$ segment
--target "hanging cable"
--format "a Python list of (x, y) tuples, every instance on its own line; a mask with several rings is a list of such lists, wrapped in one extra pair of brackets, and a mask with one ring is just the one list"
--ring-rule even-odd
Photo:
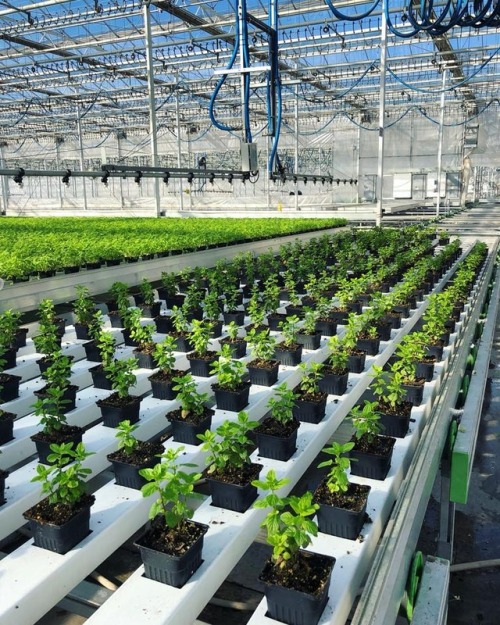
[(380, 0), (375, 0), (372, 6), (368, 10), (363, 13), (352, 15), (347, 15), (336, 9), (331, 0), (325, 0), (333, 13), (338, 20), (353, 21), (364, 19), (370, 15), (380, 3)]
[[(219, 92), (227, 78), (228, 74), (223, 74), (219, 79), (210, 100), (208, 110), (210, 119), (213, 125), (220, 130), (230, 132), (236, 130), (236, 127), (231, 127), (217, 121), (214, 111), (215, 101)], [(236, 35), (232, 54), (227, 66), (226, 69), (232, 69), (238, 53), (240, 33), (238, 21), (236, 18), (235, 30), (236, 28)]]

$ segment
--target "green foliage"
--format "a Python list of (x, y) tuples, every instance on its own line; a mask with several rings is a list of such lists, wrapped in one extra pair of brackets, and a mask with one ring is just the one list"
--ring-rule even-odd
[(183, 308), (181, 307), (173, 306), (171, 314), (172, 325), (173, 325), (175, 331), (180, 334), (187, 333), (189, 330), (189, 323), (187, 319)]
[(142, 281), (139, 285), (139, 291), (143, 298), (144, 304), (146, 306), (152, 306), (155, 302), (155, 295), (154, 290), (152, 286), (149, 281), (144, 277)]
[(314, 395), (320, 392), (319, 385), (319, 381), (322, 377), (322, 372), (324, 367), (323, 363), (319, 363), (312, 361), (302, 362), (299, 364), (299, 368), (302, 374), (301, 380), (299, 384), (300, 391), (306, 395)]
[(60, 341), (55, 324), (50, 326), (46, 325), (44, 328), (40, 328), (40, 333), (32, 338), (37, 352), (43, 354), (50, 359), (56, 352), (60, 350)]
[(100, 353), (102, 361), (102, 365), (104, 369), (113, 361), (114, 357), (116, 342), (114, 335), (109, 332), (105, 330), (101, 330), (98, 334), (96, 338), (96, 344)]
[(252, 288), (252, 293), (249, 301), (247, 307), (247, 311), (250, 318), (251, 324), (256, 327), (260, 326), (263, 322), (265, 317), (265, 310), (263, 305), (260, 299), (260, 293), (257, 285), (255, 283)]
[(214, 321), (218, 320), (221, 312), (221, 303), (215, 291), (208, 291), (203, 300), (203, 306), (204, 314), (205, 318), (209, 320)]
[(296, 344), (297, 339), (297, 335), (299, 331), (299, 321), (300, 323), (299, 316), (293, 315), (286, 317), (286, 320), (280, 323), (280, 329), (283, 336), (283, 342), (285, 346), (290, 347)]
[(285, 424), (293, 420), (293, 409), (295, 402), (295, 395), (292, 389), (289, 389), (285, 381), (277, 387), (275, 395), (268, 400), (267, 407), (270, 408), (272, 417), (281, 424)]
[(338, 335), (334, 335), (328, 338), (328, 348), (332, 351), (328, 359), (328, 363), (336, 373), (343, 373), (348, 367), (348, 358), (349, 356), (344, 343), (339, 337)]
[(179, 528), (189, 519), (193, 517), (193, 511), (188, 504), (188, 498), (202, 496), (194, 492), (194, 486), (201, 477), (201, 473), (187, 472), (182, 469), (197, 467), (191, 463), (183, 463), (178, 461), (184, 450), (183, 446), (176, 449), (168, 448), (160, 457), (162, 461), (152, 468), (141, 469), (138, 473), (148, 481), (141, 489), (143, 496), (148, 497), (157, 493), (158, 497), (152, 505), (149, 512), (149, 518), (153, 519), (161, 515), (169, 528)]
[(131, 424), (129, 419), (120, 422), (116, 429), (116, 437), (118, 440), (118, 448), (122, 450), (126, 455), (130, 455), (138, 448), (138, 441), (132, 433), (139, 427), (137, 424)]
[[(48, 457), (48, 461), (54, 464), (49, 466), (37, 464), (37, 473), (30, 481), (35, 482), (40, 482), (42, 486), (42, 495), (47, 495), (50, 504), (61, 504), (70, 506), (79, 501), (86, 491), (85, 477), (91, 474), (91, 469), (82, 466), (82, 462), (94, 453), (86, 451), (82, 442), (73, 449), (73, 443), (64, 443), (59, 445), (55, 444), (50, 445), (51, 453)], [(66, 466), (73, 461), (72, 465)]]
[(231, 348), (227, 343), (222, 346), (218, 360), (213, 363), (210, 371), (211, 375), (217, 375), (217, 383), (224, 389), (233, 391), (238, 389), (242, 385), (244, 376), (246, 369), (244, 364), (238, 360), (233, 360)]
[(39, 323), (41, 328), (53, 324), (56, 318), (55, 306), (52, 300), (48, 299), (44, 299), (40, 301), (38, 309), (39, 319)]
[(253, 358), (261, 360), (271, 360), (274, 358), (276, 343), (277, 342), (275, 337), (270, 335), (269, 330), (263, 330), (259, 332), (254, 329), (253, 327), (247, 335), (247, 342), (250, 347)]
[(361, 331), (362, 327), (363, 320), (361, 316), (354, 313), (349, 313), (347, 320), (346, 330), (342, 339), (342, 343), (348, 352), (354, 350), (356, 347), (358, 337)]
[(285, 479), (277, 480), (274, 470), (270, 470), (264, 481), (255, 480), (252, 484), (265, 491), (269, 491), (269, 494), (253, 503), (253, 507), (260, 509), (272, 508), (261, 524), (267, 531), (267, 542), (273, 547), (272, 560), (274, 565), (282, 569), (293, 568), (300, 549), (306, 548), (311, 542), (313, 536), (317, 536), (318, 530), (317, 525), (312, 519), (319, 505), (312, 502), (312, 493), (307, 491), (301, 497), (295, 496), (279, 497), (277, 493), (289, 480)]
[(155, 349), (153, 353), (153, 357), (156, 364), (163, 373), (168, 374), (175, 368), (175, 358), (174, 353), (176, 345), (176, 339), (168, 334), (163, 341), (155, 345)]
[(210, 343), (211, 323), (206, 320), (200, 320), (194, 319), (192, 322), (192, 329), (189, 337), (194, 347), (196, 354), (200, 356), (206, 355)]
[(403, 337), (396, 349), (396, 354), (398, 359), (391, 367), (391, 371), (400, 373), (405, 383), (412, 383), (416, 380), (415, 367), (416, 363), (422, 361), (425, 356), (426, 351), (425, 346), (425, 336), (423, 332), (414, 332)]
[(15, 340), (16, 334), (20, 324), (21, 314), (20, 312), (11, 309), (3, 311), (0, 315), (0, 347), (4, 349), (9, 349)]
[(133, 371), (137, 366), (137, 360), (133, 357), (126, 360), (112, 360), (104, 365), (104, 370), (108, 379), (110, 380), (113, 390), (118, 393), (120, 398), (127, 398), (129, 395), (129, 390), (136, 382), (136, 377)]
[(173, 296), (177, 291), (177, 278), (175, 272), (161, 272), (161, 280), (162, 286), (166, 291), (169, 296)]
[(129, 306), (129, 286), (122, 282), (117, 281), (112, 284), (109, 291), (113, 299), (117, 304), (117, 308), (119, 312), (120, 316), (124, 316)]
[(207, 393), (199, 393), (197, 390), (197, 386), (191, 374), (188, 373), (183, 376), (173, 378), (173, 380), (176, 384), (173, 388), (177, 393), (176, 399), (179, 401), (181, 409), (181, 417), (184, 419), (191, 415), (202, 415), (206, 408), (205, 403), (209, 397)]
[(44, 397), (37, 399), (33, 406), (35, 416), (40, 417), (40, 422), (44, 434), (52, 435), (59, 431), (67, 422), (65, 414), (63, 412), (64, 406), (69, 400), (63, 399), (64, 389), (57, 387), (48, 387)]
[(235, 341), (238, 338), (239, 328), (238, 324), (234, 321), (231, 321), (226, 327), (228, 335), (231, 340), (231, 341)]
[(385, 372), (382, 367), (373, 365), (373, 382), (371, 386), (374, 393), (378, 398), (379, 401), (394, 408), (403, 401), (406, 392), (403, 386), (403, 377), (401, 371)]
[(188, 287), (185, 299), (182, 308), (186, 315), (192, 313), (194, 313), (200, 309), (203, 298), (203, 291), (197, 285), (193, 284)]
[(264, 290), (262, 296), (262, 301), (264, 310), (267, 314), (274, 313), (279, 306), (280, 301), (279, 299), (280, 289), (277, 283), (277, 279), (275, 275), (270, 275), (267, 279), (264, 285)]
[(316, 331), (316, 323), (318, 316), (317, 312), (311, 308), (307, 307), (304, 307), (304, 314), (302, 328), (301, 326), (301, 331), (307, 334), (314, 334)]
[(355, 429), (355, 433), (354, 435), (357, 440), (364, 438), (368, 443), (372, 442), (375, 436), (379, 435), (381, 430), (380, 419), (380, 415), (377, 409), (377, 402), (370, 402), (365, 400), (363, 408), (358, 405), (352, 408), (348, 416), (351, 420)]
[(250, 463), (249, 450), (252, 446), (252, 441), (248, 436), (248, 432), (258, 426), (258, 422), (254, 421), (250, 421), (248, 415), (245, 411), (240, 411), (237, 416), (237, 420), (226, 420), (214, 431), (208, 430), (203, 434), (199, 434), (198, 437), (203, 443), (201, 450), (209, 452), (207, 459), (209, 466), (208, 472), (212, 473), (216, 471), (222, 472), (228, 469), (238, 469)]
[(71, 367), (71, 361), (67, 356), (63, 355), (61, 351), (57, 351), (52, 356), (50, 365), (45, 372), (45, 377), (47, 381), (47, 386), (58, 388), (64, 391), (70, 385)]
[(328, 489), (331, 493), (338, 492), (347, 492), (349, 485), (348, 477), (346, 473), (350, 466), (350, 461), (349, 457), (344, 455), (353, 449), (355, 443), (349, 442), (342, 444), (334, 441), (331, 445), (323, 448), (322, 452), (334, 457), (318, 464), (318, 468), (331, 467), (326, 477), (326, 484)]
[(76, 285), (77, 298), (73, 303), (73, 311), (76, 317), (78, 323), (85, 325), (90, 325), (94, 318), (95, 304), (90, 295), (90, 292), (87, 286), (83, 285)]

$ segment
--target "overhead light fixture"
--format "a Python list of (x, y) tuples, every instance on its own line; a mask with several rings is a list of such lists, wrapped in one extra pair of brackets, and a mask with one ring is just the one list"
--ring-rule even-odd
[(69, 185), (69, 180), (72, 174), (71, 170), (69, 169), (67, 169), (62, 179), (62, 183), (67, 185), (68, 187)]
[(134, 178), (134, 182), (139, 185), (140, 185), (141, 180), (143, 176), (142, 172), (140, 171), (136, 171), (136, 174)]
[(25, 175), (25, 171), (24, 168), (20, 167), (17, 172), (12, 179), (20, 186), (24, 185), (23, 184), (23, 179)]

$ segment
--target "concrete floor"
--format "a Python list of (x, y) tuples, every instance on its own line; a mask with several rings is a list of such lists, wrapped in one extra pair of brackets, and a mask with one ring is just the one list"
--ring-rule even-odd
[[(489, 379), (484, 404), (468, 504), (457, 506), (454, 551), (454, 563), (472, 563), (500, 558), (500, 460), (500, 402), (500, 321), (499, 317), (491, 360)], [(213, 603), (209, 604), (199, 617), (200, 621), (217, 624), (223, 622), (233, 625), (245, 625), (263, 594), (257, 578), (270, 549), (259, 539), (251, 547), (218, 591)], [(451, 574), (450, 586), (448, 625), (500, 625), (500, 568), (486, 567)], [(443, 226), (464, 234), (478, 233), (478, 237), (500, 235), (500, 216), (495, 216), (492, 205), (482, 205), (443, 222)], [(434, 555), (439, 521), (439, 482), (429, 504), (418, 547), (426, 554)], [(140, 563), (138, 555), (126, 548), (117, 552), (100, 567), (100, 573), (113, 579), (124, 577)], [(35, 625), (82, 625), (86, 619), (55, 608)], [(298, 487), (313, 488), (318, 478), (316, 470), (312, 469), (303, 478)], [(398, 618), (398, 623), (407, 621)]]

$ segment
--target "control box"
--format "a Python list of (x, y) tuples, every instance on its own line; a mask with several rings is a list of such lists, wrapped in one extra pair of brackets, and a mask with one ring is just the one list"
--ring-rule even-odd
[(254, 172), (258, 171), (257, 143), (246, 143), (241, 141), (240, 145), (241, 159), (241, 170), (244, 172)]

